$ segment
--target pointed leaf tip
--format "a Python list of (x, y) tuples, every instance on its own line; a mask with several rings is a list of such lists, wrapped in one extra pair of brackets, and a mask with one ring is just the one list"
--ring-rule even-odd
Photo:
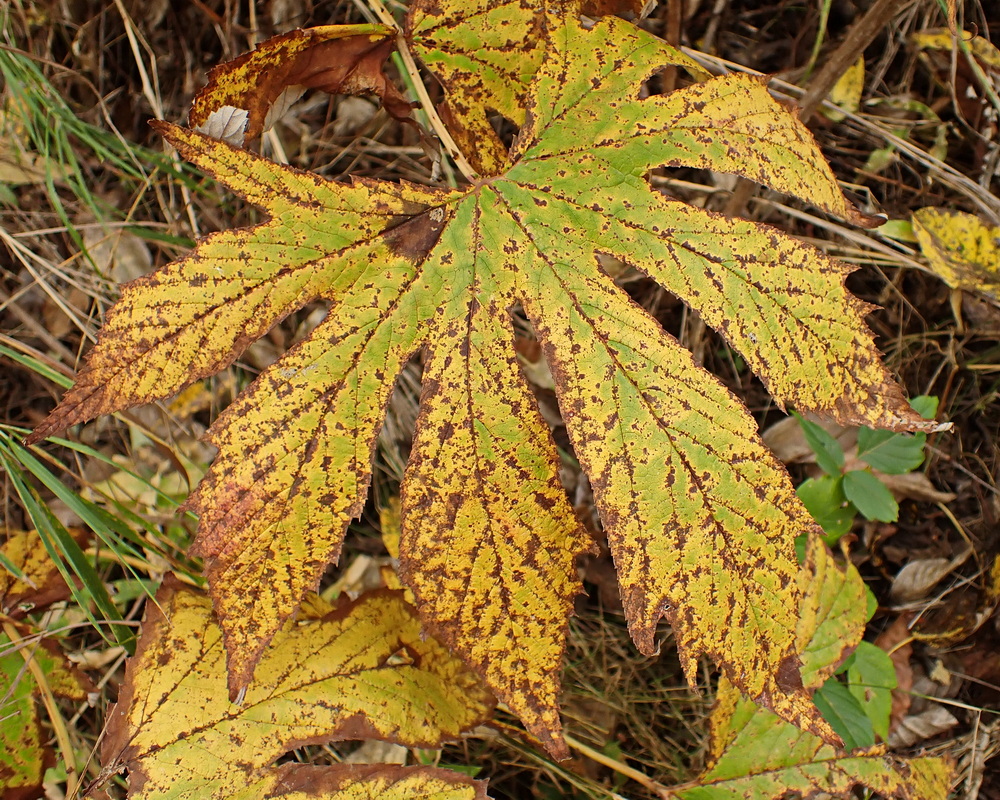
[[(953, 768), (941, 758), (904, 758), (888, 754), (882, 746), (846, 753), (828, 745), (813, 731), (790, 725), (769, 710), (750, 703), (724, 676), (720, 681), (717, 703), (712, 714), (707, 768), (695, 781), (674, 791), (680, 800), (704, 800), (708, 798), (754, 798), (758, 800), (779, 800), (793, 791), (809, 798), (822, 792), (846, 796), (858, 785), (884, 796), (908, 800), (945, 800)], [(865, 585), (849, 560), (842, 569), (818, 537), (809, 538), (806, 567), (802, 572), (804, 595), (798, 631), (798, 648), (802, 655), (804, 684), (812, 690), (824, 684), (863, 635), (866, 615)]]

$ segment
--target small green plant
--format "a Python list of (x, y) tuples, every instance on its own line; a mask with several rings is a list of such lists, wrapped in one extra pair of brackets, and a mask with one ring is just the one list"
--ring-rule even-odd
[[(923, 464), (926, 433), (906, 434), (860, 427), (857, 439), (857, 458), (866, 464), (866, 468), (845, 470), (846, 460), (843, 449), (833, 436), (819, 425), (796, 414), (808, 444), (816, 455), (816, 462), (826, 474), (820, 477), (807, 479), (795, 491), (816, 521), (824, 530), (827, 543), (833, 545), (850, 530), (859, 512), (868, 520), (890, 522), (898, 520), (898, 505), (890, 490), (872, 470), (893, 476), (911, 472)], [(937, 413), (938, 397), (920, 396), (910, 402), (913, 409), (926, 419), (932, 419)]]

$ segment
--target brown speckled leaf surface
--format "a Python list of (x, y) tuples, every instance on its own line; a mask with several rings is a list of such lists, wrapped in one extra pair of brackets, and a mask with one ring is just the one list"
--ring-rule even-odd
[[(952, 767), (945, 759), (926, 757), (905, 759), (887, 753), (884, 745), (847, 753), (835, 749), (814, 735), (786, 723), (776, 715), (748, 701), (728, 680), (722, 679), (712, 717), (707, 767), (697, 779), (674, 789), (670, 796), (683, 800), (778, 800), (796, 792), (800, 797), (853, 797), (852, 789), (859, 786), (897, 800), (944, 800), (948, 795)], [(860, 639), (866, 615), (865, 586), (854, 565), (839, 566), (818, 537), (812, 537), (808, 547), (808, 562), (802, 578), (804, 598), (798, 634), (806, 687), (815, 689), (834, 673), (839, 664)]]
[[(168, 578), (148, 609), (139, 649), (129, 665), (117, 706), (112, 710), (102, 750), (102, 763), (127, 766), (130, 776), (130, 798), (197, 797), (201, 798), (268, 797), (283, 779), (286, 791), (305, 784), (272, 766), (273, 761), (286, 752), (306, 744), (348, 739), (377, 738), (416, 747), (436, 747), (481, 723), (492, 711), (492, 698), (475, 676), (439, 643), (425, 635), (414, 610), (396, 592), (371, 593), (326, 615), (282, 630), (258, 666), (256, 680), (238, 705), (227, 699), (225, 653), (219, 628), (213, 620), (209, 599)], [(401, 777), (393, 767), (385, 778)]]
[(457, 191), (369, 180), (340, 184), (270, 162), (204, 135), (161, 123), (158, 128), (192, 162), (266, 211), (266, 223), (209, 236), (187, 257), (125, 287), (80, 378), (34, 438), (78, 421), (166, 395), (223, 367), (287, 313), (318, 297), (331, 304), (328, 318), (260, 376), (214, 424), (209, 434), (220, 454), (190, 503), (202, 516), (195, 553), (203, 555), (229, 658), (230, 692), (249, 685), (262, 650), (339, 553), (346, 525), (364, 505), (376, 438), (394, 379), (412, 354), (422, 353), (424, 369), (420, 417), (403, 487), (401, 570), (427, 626), (469, 663), (554, 755), (566, 756), (558, 719), (559, 668), (572, 601), (579, 588), (573, 560), (590, 548), (558, 480), (559, 456), (515, 360), (511, 314), (524, 312), (541, 341), (575, 453), (590, 478), (619, 573), (629, 626), (642, 651), (655, 652), (657, 620), (672, 622), (686, 672), (693, 679), (697, 656), (707, 653), (745, 694), (812, 734), (835, 740), (802, 686), (796, 623), (802, 596), (792, 541), (814, 527), (782, 467), (763, 445), (748, 410), (601, 271), (596, 255), (609, 252), (646, 271), (722, 331), (780, 401), (850, 422), (899, 429), (933, 428), (911, 410), (882, 364), (862, 317), (867, 309), (844, 289), (844, 267), (774, 229), (705, 212), (663, 198), (643, 178), (654, 165), (692, 166), (745, 175), (859, 222), (807, 130), (751, 77), (721, 77), (660, 97), (639, 98), (641, 83), (664, 65), (690, 65), (687, 57), (623, 20), (606, 17), (587, 30), (571, 16), (554, 28), (526, 95), (522, 128), (502, 171)]

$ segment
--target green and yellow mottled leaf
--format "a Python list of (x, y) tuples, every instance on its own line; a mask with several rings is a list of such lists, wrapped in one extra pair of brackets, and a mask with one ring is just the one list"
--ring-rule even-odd
[(437, 0), (418, 0), (410, 6), (406, 22), (406, 36), (414, 50), (443, 85), (447, 94), (446, 118), (457, 142), (476, 169), (483, 175), (499, 174), (507, 159), (506, 150), (487, 119), (487, 112), (492, 111), (519, 125), (523, 124), (526, 91), (546, 54), (549, 28), (562, 24), (562, 19), (578, 5), (572, 0), (471, 0), (464, 2), (441, 2)]
[(130, 661), (118, 704), (109, 715), (110, 723), (101, 754), (104, 764), (125, 765), (130, 771), (131, 798), (262, 798), (271, 795), (282, 775), (269, 766), (278, 757), (295, 747), (338, 739), (377, 738), (414, 746), (435, 747), (485, 720), (493, 708), (490, 696), (477, 679), (436, 641), (424, 635), (414, 611), (395, 592), (369, 594), (319, 619), (287, 627), (276, 636), (257, 669), (255, 682), (237, 705), (227, 699), (225, 653), (208, 599), (169, 579), (149, 606), (137, 655)]
[(282, 778), (269, 797), (285, 800), (487, 800), (484, 781), (477, 781), (448, 769), (424, 767), (401, 767), (389, 765), (350, 765), (343, 764), (330, 767), (317, 767), (302, 765), (281, 767)]
[(807, 563), (799, 578), (803, 595), (797, 627), (797, 651), (801, 653), (802, 666), (801, 673), (804, 686), (808, 689), (817, 689), (833, 676), (838, 666), (861, 641), (869, 615), (867, 590), (852, 564), (841, 570), (829, 551), (817, 537), (810, 537), (807, 547)]
[[(951, 767), (941, 758), (904, 759), (886, 754), (884, 746), (848, 753), (837, 750), (811, 734), (794, 727), (742, 697), (727, 679), (721, 680), (717, 703), (711, 720), (712, 730), (707, 768), (694, 782), (673, 789), (674, 796), (686, 800), (778, 800), (793, 792), (808, 798), (823, 792), (847, 799), (855, 786), (862, 786), (879, 794), (901, 800), (943, 800), (947, 797)], [(818, 537), (810, 538), (803, 611), (798, 630), (803, 666), (802, 672), (807, 688), (816, 688), (832, 675), (846, 651), (860, 640), (867, 614), (863, 582), (852, 564), (841, 570)]]
[(159, 128), (189, 160), (266, 211), (267, 223), (207, 237), (190, 256), (126, 287), (77, 383), (32, 439), (89, 417), (166, 395), (226, 365), (285, 314), (318, 297), (330, 304), (328, 319), (257, 379), (214, 424), (209, 434), (220, 454), (190, 503), (202, 516), (195, 553), (203, 555), (229, 656), (231, 693), (248, 685), (262, 649), (338, 554), (348, 521), (362, 510), (370, 479), (374, 443), (395, 377), (414, 352), (424, 354), (421, 411), (403, 489), (401, 571), (428, 626), (467, 660), (553, 754), (564, 755), (556, 705), (567, 618), (578, 583), (572, 560), (590, 548), (559, 483), (557, 453), (515, 359), (511, 313), (526, 313), (543, 347), (575, 452), (588, 473), (618, 567), (630, 629), (643, 652), (654, 652), (656, 622), (671, 619), (689, 678), (699, 654), (709, 654), (744, 692), (794, 724), (835, 741), (801, 685), (796, 620), (801, 598), (793, 541), (814, 527), (781, 466), (762, 444), (748, 411), (600, 269), (597, 254), (611, 254), (646, 271), (726, 335), (780, 401), (852, 422), (897, 429), (936, 428), (911, 410), (881, 364), (862, 316), (868, 309), (844, 289), (844, 267), (774, 229), (689, 208), (654, 191), (643, 177), (660, 164), (740, 173), (857, 221), (807, 130), (751, 77), (725, 76), (660, 97), (638, 98), (643, 81), (664, 65), (683, 63), (674, 49), (621, 19), (605, 18), (587, 30), (571, 15), (548, 38), (549, 46), (525, 96), (525, 118), (505, 171), (454, 191), (367, 180), (342, 185), (272, 163), (198, 133), (159, 123)]
[[(530, 87), (549, 50), (551, 37), (562, 28), (566, 19), (578, 17), (581, 4), (589, 15), (616, 13), (613, 2), (606, 7), (577, 0), (417, 0), (409, 9), (405, 35), (416, 53), (444, 86), (448, 97), (445, 112), (450, 128), (463, 152), (483, 175), (498, 175), (507, 161), (507, 154), (487, 118), (488, 112), (496, 113), (522, 127), (525, 121), (525, 109)], [(705, 74), (698, 63), (663, 42), (657, 69), (671, 65), (683, 66), (695, 74)]]
[(981, 293), (1000, 302), (1000, 228), (989, 225), (976, 216), (963, 212), (937, 208), (925, 208), (912, 213), (913, 230), (921, 249), (933, 272), (952, 288)]
[[(38, 637), (8, 621), (0, 633), (0, 745), (0, 794), (5, 798), (31, 798), (44, 796), (43, 781), (45, 770), (55, 764), (55, 754), (42, 730), (38, 710), (40, 689), (36, 679), (37, 671), (42, 674), (49, 690), (53, 695), (79, 702), (85, 701), (89, 692), (93, 690), (89, 680), (70, 664), (54, 641)], [(69, 769), (75, 769), (76, 765), (65, 765)], [(32, 662), (36, 670), (29, 668)]]
[(447, 230), (439, 243), (456, 273), (426, 354), (416, 439), (404, 479), (402, 538), (400, 548), (401, 577), (413, 590), (434, 631), (473, 664), (481, 665), (487, 682), (553, 754), (570, 756), (559, 734), (558, 691), (566, 631), (574, 597), (582, 589), (574, 569), (575, 557), (593, 546), (577, 521), (558, 478), (558, 467), (548, 429), (517, 366), (513, 337), (506, 310), (515, 300), (510, 281), (521, 251), (511, 251), (505, 264), (499, 251), (482, 260), (461, 255), (466, 243), (501, 227), (495, 195), (485, 189), (476, 203), (466, 199), (456, 210), (456, 224)]

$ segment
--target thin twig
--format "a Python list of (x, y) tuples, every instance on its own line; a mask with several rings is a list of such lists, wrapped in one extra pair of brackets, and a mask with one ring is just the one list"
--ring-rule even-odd
[(380, 0), (367, 0), (370, 7), (383, 24), (393, 27), (397, 32), (396, 38), (398, 51), (415, 90), (422, 108), (425, 113), (432, 128), (446, 150), (465, 177), (472, 182), (478, 178), (478, 174), (469, 163), (457, 145), (438, 114), (424, 84), (418, 68), (403, 34), (395, 20)]
[(596, 762), (638, 783), (650, 791), (662, 796), (668, 796), (670, 791), (667, 786), (656, 781), (645, 774), (581, 742), (568, 734), (564, 733), (563, 738), (570, 747)]

